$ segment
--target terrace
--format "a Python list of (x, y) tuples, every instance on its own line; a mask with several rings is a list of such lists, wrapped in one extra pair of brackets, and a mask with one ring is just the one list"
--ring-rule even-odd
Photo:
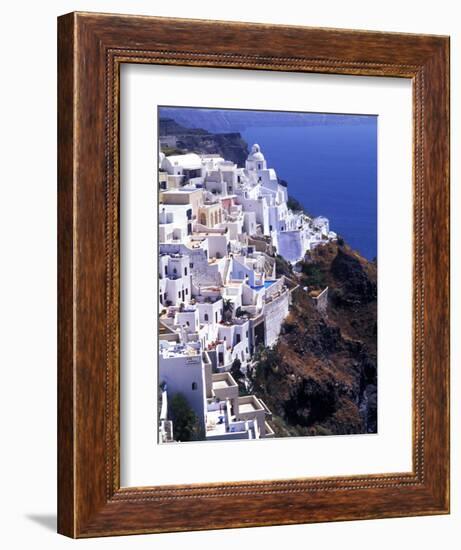
[(182, 343), (173, 342), (166, 340), (160, 340), (159, 343), (160, 350), (160, 354), (165, 358), (186, 357), (198, 356), (201, 353), (200, 344), (199, 342), (190, 342), (186, 344)]
[(250, 285), (250, 287), (254, 290), (259, 291), (263, 289), (267, 289), (272, 285), (278, 281), (272, 280), (268, 280), (263, 283), (263, 284), (256, 286)]
[(230, 434), (237, 439), (259, 439), (259, 431), (256, 424), (253, 420), (237, 420), (231, 416), (229, 402), (221, 402), (217, 403), (208, 404), (206, 434), (206, 438), (223, 438), (224, 435), (227, 440)]
[[(221, 301), (221, 294), (219, 293), (219, 289), (214, 290), (213, 288), (209, 291), (213, 293), (211, 293), (207, 295), (202, 295), (204, 294), (197, 295), (193, 298), (192, 303), (195, 301), (198, 304), (213, 304), (219, 301)], [(209, 289), (201, 288), (201, 292), (205, 292)]]
[(212, 374), (212, 391), (215, 397), (221, 401), (228, 399), (234, 399), (238, 397), (238, 386), (236, 382), (230, 373), (224, 372), (225, 373)]
[(239, 414), (244, 414), (253, 413), (257, 411), (261, 411), (265, 410), (258, 398), (253, 395), (248, 396), (240, 397), (239, 398), (238, 402), (239, 406)]
[(231, 320), (224, 320), (220, 321), (220, 325), (228, 327), (233, 326), (241, 326), (248, 322), (249, 321), (249, 317), (245, 313), (240, 316), (241, 317), (236, 317)]

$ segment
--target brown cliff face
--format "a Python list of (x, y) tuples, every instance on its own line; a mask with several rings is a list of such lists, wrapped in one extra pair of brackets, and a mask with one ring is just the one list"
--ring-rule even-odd
[[(274, 349), (259, 350), (258, 359), (251, 378), (252, 390), (263, 399), (274, 414), (273, 425), (277, 436), (325, 435), (363, 433), (373, 433), (377, 431), (376, 405), (377, 361), (377, 303), (376, 264), (366, 260), (343, 244), (328, 243), (314, 250), (308, 262), (303, 261), (301, 273), (291, 276), (300, 285), (294, 292), (290, 313), (285, 322), (278, 342)], [(317, 310), (305, 286), (309, 289), (329, 287), (327, 311), (325, 316)]]
[(177, 146), (172, 150), (167, 148), (162, 151), (168, 154), (182, 154), (190, 152), (201, 154), (217, 154), (241, 167), (245, 166), (245, 161), (249, 153), (247, 144), (238, 132), (226, 133), (212, 133), (200, 128), (187, 128), (182, 126), (172, 119), (168, 118), (159, 118), (159, 136), (175, 136), (177, 139)]

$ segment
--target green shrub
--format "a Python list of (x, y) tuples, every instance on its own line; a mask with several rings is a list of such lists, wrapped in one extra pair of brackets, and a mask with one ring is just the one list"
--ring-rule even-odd
[(304, 284), (308, 286), (317, 287), (322, 287), (326, 286), (325, 276), (322, 270), (318, 264), (314, 263), (310, 263), (304, 262), (302, 265), (302, 272), (304, 276)]
[(201, 427), (197, 416), (190, 406), (187, 400), (183, 394), (177, 393), (172, 398), (169, 404), (169, 414), (173, 423), (174, 438), (178, 441), (195, 441), (204, 439), (203, 429)]

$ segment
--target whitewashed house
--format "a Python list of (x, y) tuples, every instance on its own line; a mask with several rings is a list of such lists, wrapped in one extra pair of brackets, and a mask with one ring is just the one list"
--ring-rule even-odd
[(159, 184), (160, 188), (159, 223), (159, 281), (160, 325), (159, 380), (162, 390), (162, 404), (159, 422), (159, 441), (174, 442), (174, 425), (168, 415), (169, 404), (176, 393), (182, 393), (196, 414), (205, 438), (209, 440), (232, 439), (257, 439), (274, 435), (269, 423), (272, 414), (257, 396), (240, 396), (237, 384), (229, 372), (237, 359), (243, 373), (250, 366), (255, 349), (260, 345), (268, 347), (276, 344), (284, 321), (288, 315), (292, 292), (296, 285), (284, 277), (276, 277), (274, 250), (293, 265), (315, 246), (336, 238), (325, 217), (310, 218), (304, 213), (291, 211), (287, 204), (287, 188), (280, 184), (275, 169), (269, 168), (259, 145), (254, 144), (243, 169), (217, 155), (198, 155), (190, 153), (184, 155), (160, 156)]
[(158, 261), (159, 273), (159, 301), (162, 306), (173, 305), (178, 305), (181, 303), (188, 303), (192, 297), (191, 288), (191, 276), (189, 256), (179, 254), (171, 255), (161, 254)]
[(159, 219), (159, 240), (161, 243), (176, 242), (185, 242), (188, 236), (192, 234), (192, 224), (193, 222), (192, 205), (188, 204), (160, 204)]

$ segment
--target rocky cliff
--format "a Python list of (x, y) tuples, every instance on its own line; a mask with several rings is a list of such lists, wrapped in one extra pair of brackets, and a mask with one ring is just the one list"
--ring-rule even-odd
[(159, 118), (159, 132), (160, 138), (163, 136), (175, 136), (177, 140), (175, 150), (163, 150), (168, 154), (192, 152), (203, 154), (217, 154), (221, 156), (225, 159), (236, 163), (239, 167), (243, 167), (249, 152), (246, 143), (238, 132), (222, 133), (211, 133), (200, 128), (188, 128), (178, 123), (173, 119), (169, 118)]
[[(287, 436), (373, 433), (377, 431), (377, 325), (376, 320), (377, 304), (376, 265), (362, 258), (340, 240), (340, 244), (330, 243), (316, 249), (309, 260), (302, 262), (300, 274), (292, 273), (291, 277), (299, 284), (293, 295), (293, 302), (276, 346), (271, 349), (260, 349), (257, 354), (257, 361), (250, 377), (250, 390), (263, 399), (274, 414), (273, 425), (278, 437)], [(326, 313), (320, 313), (313, 297), (315, 290), (327, 285), (329, 289)]]

